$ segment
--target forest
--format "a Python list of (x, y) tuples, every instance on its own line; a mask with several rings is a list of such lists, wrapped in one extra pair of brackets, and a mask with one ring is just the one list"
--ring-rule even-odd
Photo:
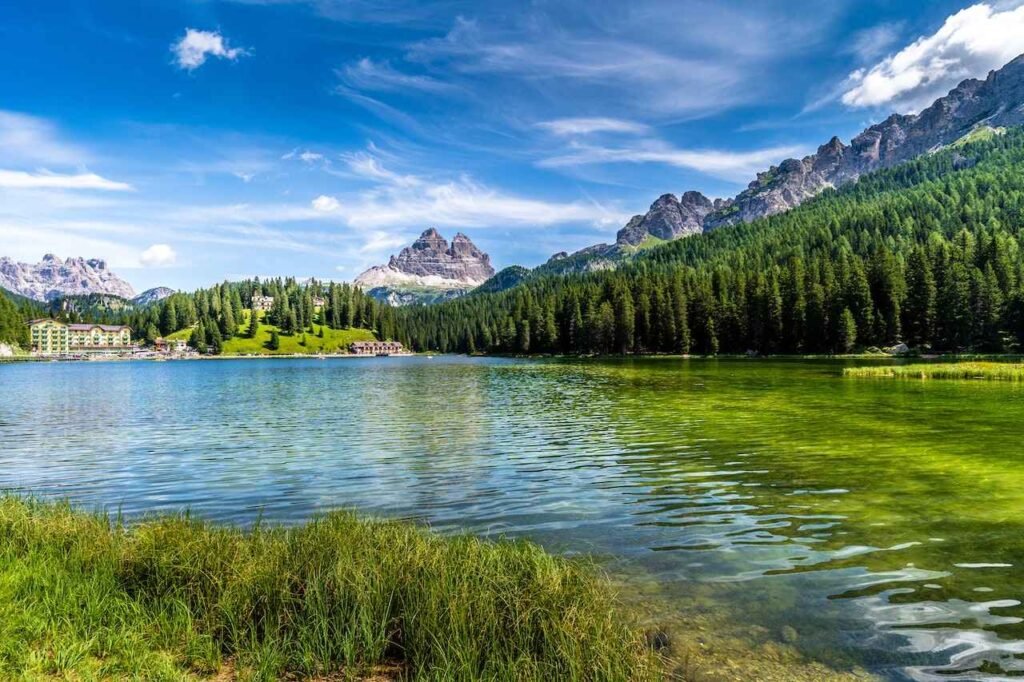
[(843, 353), (904, 342), (917, 350), (1016, 352), (1024, 341), (1024, 258), (1021, 246), (1024, 209), (1024, 133), (1018, 129), (987, 140), (926, 155), (912, 162), (864, 177), (857, 184), (827, 192), (788, 213), (671, 242), (642, 252), (616, 269), (566, 276), (538, 276), (503, 292), (479, 293), (438, 305), (400, 309), (396, 315), (399, 334), (413, 349), (468, 352), (614, 354), (625, 353)]

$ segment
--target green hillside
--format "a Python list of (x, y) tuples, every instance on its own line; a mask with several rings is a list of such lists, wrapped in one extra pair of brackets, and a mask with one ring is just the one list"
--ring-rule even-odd
[[(326, 326), (314, 325), (316, 331), (289, 335), (282, 334), (277, 326), (263, 323), (264, 313), (259, 314), (261, 322), (255, 337), (248, 337), (248, 328), (251, 311), (243, 310), (243, 320), (238, 326), (237, 334), (222, 343), (222, 355), (277, 355), (334, 353), (347, 352), (349, 345), (356, 341), (373, 341), (376, 337), (371, 331), (364, 329), (332, 329)], [(167, 338), (189, 340), (193, 330), (189, 328), (170, 334)], [(274, 331), (278, 331), (279, 347), (275, 350), (270, 348), (271, 336)]]

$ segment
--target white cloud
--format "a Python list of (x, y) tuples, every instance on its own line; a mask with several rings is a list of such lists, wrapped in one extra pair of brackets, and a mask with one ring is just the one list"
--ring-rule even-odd
[(143, 266), (156, 268), (161, 267), (168, 267), (174, 265), (177, 259), (177, 255), (174, 249), (170, 245), (164, 244), (154, 244), (141, 253), (139, 260)]
[(369, 58), (363, 58), (336, 71), (336, 73), (346, 86), (359, 90), (397, 91), (414, 90), (437, 92), (453, 89), (452, 85), (427, 75), (406, 73), (395, 69), (388, 61), (375, 61)]
[(697, 170), (701, 172), (731, 180), (741, 180), (749, 178), (752, 174), (784, 159), (801, 153), (801, 148), (792, 146), (774, 147), (742, 152), (715, 150), (689, 150), (675, 148), (660, 142), (647, 140), (633, 147), (607, 147), (577, 144), (571, 145), (568, 152), (541, 160), (539, 166), (553, 168), (612, 163), (659, 163), (672, 166)]
[(335, 211), (340, 208), (340, 202), (334, 197), (325, 195), (321, 195), (312, 200), (311, 204), (314, 210), (327, 213)]
[(582, 135), (601, 132), (626, 133), (636, 134), (646, 132), (649, 128), (642, 124), (626, 120), (601, 117), (592, 118), (582, 117), (564, 118), (541, 122), (536, 125), (558, 136)]
[(59, 174), (42, 171), (35, 173), (12, 170), (0, 170), (0, 187), (16, 189), (58, 189), (81, 190), (131, 191), (133, 187), (126, 183), (110, 180), (93, 173)]
[(191, 28), (187, 28), (184, 36), (172, 45), (171, 49), (180, 68), (190, 71), (197, 69), (205, 63), (208, 57), (217, 57), (233, 61), (250, 53), (247, 49), (228, 47), (228, 41), (217, 31), (204, 31)]
[(893, 106), (903, 112), (913, 112), (927, 106), (966, 78), (982, 77), (989, 71), (1000, 67), (1024, 51), (1024, 5), (1001, 10), (988, 3), (979, 3), (950, 16), (936, 33), (922, 37), (893, 55), (871, 67), (855, 71), (847, 78), (840, 100), (850, 107)]

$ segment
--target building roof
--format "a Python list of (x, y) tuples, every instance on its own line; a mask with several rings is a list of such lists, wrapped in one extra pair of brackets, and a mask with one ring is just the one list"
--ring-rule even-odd
[(51, 318), (37, 318), (26, 323), (30, 326), (50, 322), (68, 327), (72, 331), (90, 331), (95, 328), (99, 328), (104, 331), (109, 332), (119, 332), (123, 330), (127, 330), (131, 331), (130, 327), (123, 325), (110, 325), (86, 323), (78, 323), (70, 324)]
[(90, 331), (97, 328), (107, 332), (118, 332), (131, 329), (127, 326), (121, 325), (85, 324), (76, 324), (68, 324), (70, 331)]

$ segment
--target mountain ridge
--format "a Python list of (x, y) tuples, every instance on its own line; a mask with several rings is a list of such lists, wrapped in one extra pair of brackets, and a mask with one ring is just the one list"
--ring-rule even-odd
[(537, 269), (548, 273), (585, 271), (613, 267), (615, 261), (631, 254), (648, 238), (672, 240), (770, 216), (789, 210), (827, 189), (843, 186), (870, 172), (891, 167), (952, 144), (982, 127), (995, 129), (1024, 124), (1024, 55), (1020, 55), (999, 69), (990, 71), (985, 79), (966, 79), (918, 114), (894, 114), (855, 135), (848, 145), (835, 136), (802, 159), (787, 159), (759, 173), (742, 192), (729, 199), (711, 199), (697, 191), (686, 191), (682, 195), (662, 194), (645, 213), (633, 216), (617, 234), (614, 244), (597, 244), (560, 258), (558, 253)]

